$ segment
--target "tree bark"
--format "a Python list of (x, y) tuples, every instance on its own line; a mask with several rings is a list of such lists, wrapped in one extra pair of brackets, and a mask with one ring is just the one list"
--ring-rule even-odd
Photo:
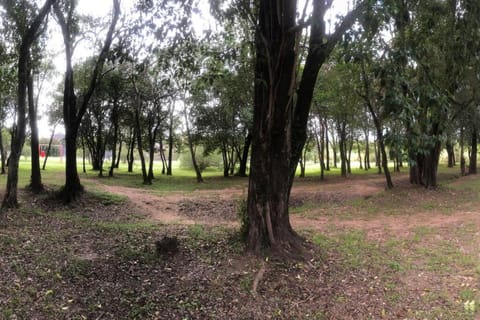
[(1, 172), (0, 172), (2, 175), (6, 173), (6, 153), (5, 148), (3, 142), (3, 123), (1, 123), (0, 128), (0, 147), (1, 165)]
[(428, 153), (424, 156), (423, 175), (423, 181), (426, 188), (433, 189), (437, 187), (437, 173), (440, 154), (441, 148), (441, 142), (437, 141), (434, 147), (430, 149)]
[(185, 122), (187, 133), (187, 141), (191, 157), (192, 164), (196, 174), (196, 179), (198, 183), (204, 183), (200, 168), (199, 167), (196, 158), (196, 152), (191, 133), (190, 129), (188, 116), (187, 113), (187, 108), (185, 105), (184, 110), (184, 114)]
[(448, 166), (449, 168), (453, 168), (455, 165), (455, 157), (454, 146), (452, 142), (451, 141), (447, 141), (446, 145), (446, 149), (448, 156)]
[(364, 130), (365, 134), (365, 149), (364, 166), (365, 170), (369, 170), (371, 168), (370, 163), (370, 150), (369, 135), (368, 130)]
[(329, 141), (328, 122), (326, 118), (324, 120), (324, 125), (325, 143), (324, 141), (325, 147), (325, 155), (326, 161), (325, 165), (326, 165), (325, 169), (326, 171), (330, 171), (330, 154)]
[(255, 39), (256, 53), (255, 76), (255, 101), (251, 165), (247, 205), (247, 212), (249, 221), (247, 240), (248, 249), (258, 253), (265, 243), (274, 250), (290, 256), (303, 253), (303, 240), (292, 228), (289, 218), (289, 197), (298, 162), (307, 138), (307, 124), (314, 88), (319, 70), (347, 28), (353, 24), (355, 16), (350, 13), (332, 35), (327, 37), (323, 20), (327, 7), (324, 1), (314, 0), (314, 5), (309, 48), (295, 100), (297, 77), (297, 45), (301, 32), (293, 32), (296, 28), (296, 1), (288, 0), (269, 1), (265, 0), (259, 2), (259, 22)]
[(344, 122), (342, 121), (338, 121), (337, 123), (338, 145), (340, 153), (341, 176), (342, 177), (346, 178), (347, 176), (347, 156), (346, 135), (346, 126)]
[(149, 181), (145, 162), (145, 158), (143, 152), (143, 144), (141, 130), (138, 106), (135, 112), (135, 120), (137, 144), (137, 148), (138, 150), (141, 163), (142, 175), (144, 185), (145, 184), (151, 184), (151, 181)]
[(471, 151), (469, 159), (469, 163), (468, 172), (470, 174), (476, 174), (477, 172), (477, 158), (478, 134), (477, 129), (474, 125), (474, 128), (472, 129), (471, 140)]
[(85, 143), (83, 135), (82, 135), (81, 139), (82, 153), (82, 169), (83, 173), (86, 173), (86, 156), (85, 147)]
[(66, 69), (64, 83), (63, 117), (64, 117), (66, 152), (65, 157), (66, 161), (65, 174), (66, 178), (64, 187), (60, 190), (60, 196), (66, 204), (73, 201), (83, 192), (83, 187), (80, 182), (77, 169), (77, 160), (76, 156), (78, 131), (83, 117), (86, 111), (91, 98), (97, 85), (113, 39), (113, 36), (120, 12), (120, 5), (119, 0), (113, 0), (113, 15), (103, 46), (96, 62), (86, 91), (82, 96), (81, 104), (78, 105), (74, 82), (74, 73), (72, 63), (72, 59), (74, 47), (73, 25), (74, 21), (72, 13), (74, 9), (65, 17), (59, 5), (55, 4), (54, 9), (57, 19), (61, 28), (64, 41), (66, 61)]
[(39, 142), (37, 122), (37, 106), (34, 97), (34, 92), (33, 77), (30, 69), (28, 77), (27, 91), (28, 93), (28, 110), (29, 120), (31, 131), (31, 176), (30, 183), (28, 187), (31, 191), (35, 193), (39, 193), (43, 191), (44, 187), (42, 183), (40, 167)]
[(33, 21), (29, 26), (25, 34), (23, 35), (19, 50), (18, 61), (18, 67), (17, 106), (17, 126), (15, 134), (15, 138), (12, 142), (6, 189), (5, 195), (2, 203), (2, 207), (9, 208), (18, 207), (17, 191), (18, 185), (18, 172), (19, 162), (25, 138), (26, 122), (26, 97), (29, 73), (29, 65), (30, 49), (35, 40), (39, 36), (38, 31), (45, 18), (48, 14), (55, 0), (47, 0)]
[(358, 168), (362, 170), (363, 168), (362, 158), (361, 153), (361, 149), (359, 141), (359, 139), (356, 139), (357, 149), (358, 156), (359, 162), (360, 167)]
[(117, 169), (119, 168), (120, 159), (121, 159), (122, 150), (123, 142), (121, 137), (117, 138), (119, 139), (119, 144), (118, 153), (114, 168)]
[(134, 156), (134, 151), (136, 136), (136, 129), (132, 128), (130, 130), (130, 140), (128, 144), (127, 156), (128, 172), (133, 172)]
[(45, 170), (48, 157), (49, 157), (51, 151), (51, 147), (53, 142), (54, 137), (57, 124), (58, 123), (55, 123), (52, 130), (52, 133), (51, 133), (48, 145), (47, 150), (45, 154), (44, 162), (43, 163), (42, 170)]
[(246, 170), (247, 172), (247, 167), (248, 157), (250, 149), (252, 138), (252, 136), (250, 132), (249, 132), (245, 138), (245, 140), (243, 148), (242, 155), (240, 159), (240, 163), (239, 168), (237, 175), (241, 177), (246, 177), (247, 175)]
[(119, 133), (118, 116), (118, 101), (114, 98), (112, 109), (111, 116), (113, 127), (113, 136), (111, 146), (112, 144), (112, 159), (111, 164), (108, 175), (109, 177), (113, 177), (115, 166), (116, 168), (117, 156), (117, 146)]

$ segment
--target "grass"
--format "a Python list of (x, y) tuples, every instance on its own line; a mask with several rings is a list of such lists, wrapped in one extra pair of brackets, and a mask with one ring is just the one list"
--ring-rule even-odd
[[(361, 318), (395, 318), (400, 309), (404, 313), (402, 319), (475, 319), (480, 308), (480, 252), (478, 248), (480, 229), (475, 223), (465, 223), (440, 228), (433, 226), (410, 226), (410, 235), (399, 239), (385, 231), (385, 238), (371, 238), (366, 231), (349, 228), (333, 228), (321, 233), (310, 231), (307, 236), (319, 249), (321, 256), (317, 256), (303, 269), (289, 266), (282, 269), (269, 269), (258, 291), (260, 298), (251, 298), (251, 285), (258, 269), (258, 261), (245, 256), (239, 236), (230, 229), (213, 228), (198, 224), (187, 226), (167, 226), (138, 218), (130, 220), (95, 220), (66, 208), (46, 212), (39, 208), (23, 208), (4, 225), (0, 225), (0, 267), (16, 277), (0, 279), (0, 302), (7, 302), (0, 307), (0, 319), (27, 318), (34, 314), (46, 319), (65, 318), (100, 318), (111, 311), (104, 311), (106, 300), (120, 310), (115, 316), (128, 319), (151, 318), (164, 309), (175, 310), (180, 318), (209, 317), (219, 306), (233, 304), (225, 294), (233, 290), (241, 305), (269, 303), (264, 313), (278, 318), (319, 319), (332, 319), (331, 310), (338, 309), (337, 314), (355, 314), (352, 310), (364, 301), (371, 304)], [(395, 218), (407, 214), (443, 212), (453, 215), (467, 203), (470, 208), (479, 208), (480, 180), (471, 178), (463, 179), (458, 184), (451, 169), (441, 168), (442, 188), (436, 193), (407, 188), (382, 192), (371, 197), (345, 201), (343, 214), (337, 202), (321, 204), (322, 214), (334, 216), (340, 221), (363, 218), (375, 219), (382, 215), (390, 215)], [(176, 169), (173, 177), (159, 176), (150, 187), (142, 185), (139, 173), (127, 173), (121, 168), (114, 178), (98, 178), (95, 172), (81, 173), (81, 178), (94, 202), (115, 210), (125, 204), (125, 197), (104, 193), (98, 183), (140, 188), (159, 194), (175, 191), (188, 192), (205, 189), (222, 190), (226, 188), (246, 189), (246, 178), (223, 178), (218, 170), (205, 171), (206, 184), (198, 185), (192, 172)], [(178, 234), (181, 242), (181, 256), (170, 259), (157, 257), (154, 248), (155, 240), (172, 233)], [(63, 182), (63, 164), (50, 160), (46, 171), (42, 171), (44, 183), (57, 189)], [(320, 205), (313, 202), (306, 202), (290, 212), (304, 217), (313, 216)], [(302, 316), (290, 316), (285, 309), (292, 305), (287, 302), (298, 297)], [(329, 304), (329, 310), (314, 310), (304, 306), (311, 297), (316, 298), (316, 308), (325, 299)], [(319, 183), (316, 169), (311, 167), (300, 184)], [(21, 162), (20, 186), (28, 184), (28, 162)], [(85, 259), (79, 254), (88, 249), (98, 252), (99, 259)], [(352, 179), (368, 179), (364, 171), (357, 170)], [(333, 170), (327, 174), (327, 180), (334, 180), (339, 171)], [(418, 196), (418, 201), (412, 201), (411, 192)], [(327, 296), (321, 296), (325, 290), (330, 290)], [(207, 299), (196, 292), (205, 292)], [(6, 182), (3, 175), (0, 184)], [(157, 300), (165, 297), (171, 300)]]

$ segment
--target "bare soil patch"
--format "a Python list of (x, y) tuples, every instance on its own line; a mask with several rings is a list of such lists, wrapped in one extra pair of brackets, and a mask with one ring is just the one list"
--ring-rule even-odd
[[(106, 197), (87, 193), (76, 205), (66, 207), (43, 196), (22, 194), (22, 209), (10, 211), (0, 215), (0, 319), (453, 319), (474, 319), (478, 313), (467, 310), (463, 305), (467, 302), (479, 303), (480, 227), (479, 213), (475, 209), (479, 201), (469, 193), (446, 188), (434, 192), (410, 186), (402, 175), (394, 180), (398, 187), (393, 191), (384, 191), (382, 177), (373, 176), (362, 179), (336, 180), (323, 183), (307, 180), (295, 184), (292, 199), (293, 207), (292, 222), (312, 243), (311, 260), (300, 263), (268, 259), (246, 255), (237, 231), (236, 201), (244, 195), (239, 189), (211, 190), (189, 193), (178, 192), (161, 195), (133, 188), (105, 186), (106, 191), (126, 196), (128, 200), (119, 201)], [(155, 243), (165, 237), (177, 237), (178, 253), (167, 255), (157, 255)], [(265, 274), (257, 278), (263, 265)], [(254, 293), (255, 278), (259, 280)]]

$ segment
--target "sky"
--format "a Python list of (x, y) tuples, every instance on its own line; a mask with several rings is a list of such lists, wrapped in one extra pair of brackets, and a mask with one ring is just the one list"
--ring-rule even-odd
[[(56, 74), (44, 88), (40, 102), (39, 136), (47, 139), (51, 133), (51, 129), (48, 123), (47, 116), (42, 115), (42, 110), (46, 110), (48, 104), (52, 103), (52, 94), (56, 89), (61, 80), (62, 75), (65, 67), (62, 37), (61, 32), (52, 19), (50, 23), (51, 26), (52, 38), (49, 43), (49, 50), (57, 70)], [(96, 17), (104, 17), (110, 14), (112, 7), (112, 0), (78, 0), (78, 12)], [(200, 5), (201, 10), (200, 14), (196, 15), (193, 20), (196, 29), (200, 32), (207, 29), (214, 22), (209, 13), (208, 0), (198, 0)], [(326, 20), (335, 21), (338, 14), (344, 15), (347, 11), (349, 6), (350, 0), (334, 0), (332, 8), (327, 14)], [(91, 51), (86, 44), (80, 44), (75, 51), (74, 60), (79, 61), (86, 56), (91, 55)], [(126, 11), (133, 6), (135, 0), (121, 0), (122, 11)], [(300, 0), (298, 7), (303, 8), (305, 1), (312, 1), (310, 0)], [(59, 126), (56, 132), (63, 132), (63, 127)]]

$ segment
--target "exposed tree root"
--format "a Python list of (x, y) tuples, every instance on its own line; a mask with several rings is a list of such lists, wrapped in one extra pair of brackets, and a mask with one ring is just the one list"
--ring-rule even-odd
[(252, 291), (252, 293), (255, 297), (256, 295), (258, 286), (263, 277), (266, 270), (266, 267), (265, 262), (262, 262), (262, 264), (253, 282)]

